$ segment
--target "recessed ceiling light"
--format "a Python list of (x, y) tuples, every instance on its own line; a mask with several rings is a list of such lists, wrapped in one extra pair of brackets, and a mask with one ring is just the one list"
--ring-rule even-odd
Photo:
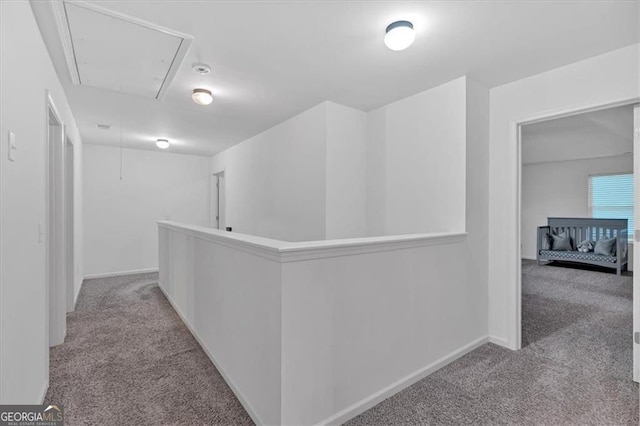
[(415, 41), (415, 34), (413, 24), (408, 21), (396, 21), (387, 26), (384, 41), (387, 47), (392, 50), (397, 51), (403, 50), (409, 47)]
[(169, 148), (170, 144), (168, 140), (164, 139), (158, 139), (156, 142), (156, 146), (161, 149), (165, 149)]
[(194, 89), (192, 94), (192, 98), (195, 103), (199, 105), (209, 105), (213, 100), (212, 92), (206, 89), (199, 88)]
[(197, 73), (200, 74), (208, 74), (211, 72), (211, 68), (208, 65), (204, 64), (194, 64), (192, 69)]

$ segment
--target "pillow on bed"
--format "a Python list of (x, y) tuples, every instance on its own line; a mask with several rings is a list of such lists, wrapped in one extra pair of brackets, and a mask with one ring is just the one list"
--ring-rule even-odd
[(614, 256), (616, 253), (616, 248), (617, 236), (612, 238), (602, 238), (595, 243), (594, 253), (597, 254), (609, 256)]
[(552, 244), (551, 239), (552, 241), (552, 239), (549, 233), (547, 233), (543, 236), (541, 249), (544, 250), (551, 250)]
[(571, 240), (569, 236), (566, 232), (564, 232), (558, 235), (551, 234), (552, 242), (552, 250), (559, 251), (571, 251), (572, 249)]

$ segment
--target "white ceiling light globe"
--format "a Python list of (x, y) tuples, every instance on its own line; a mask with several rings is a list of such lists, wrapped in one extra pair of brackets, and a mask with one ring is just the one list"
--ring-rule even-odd
[(397, 21), (390, 24), (386, 29), (386, 34), (384, 40), (386, 46), (391, 50), (398, 51), (408, 48), (415, 40), (415, 33), (412, 22), (407, 21)]
[(199, 88), (193, 89), (192, 99), (196, 104), (204, 106), (212, 103), (213, 99), (212, 93), (208, 90)]
[(164, 139), (158, 139), (156, 143), (156, 146), (161, 149), (165, 149), (169, 148), (170, 144), (168, 140)]

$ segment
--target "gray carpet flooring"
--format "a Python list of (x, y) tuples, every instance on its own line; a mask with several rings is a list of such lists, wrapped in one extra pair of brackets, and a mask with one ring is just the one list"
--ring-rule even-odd
[(346, 424), (351, 425), (483, 425), (639, 425), (639, 388), (632, 380), (632, 276), (618, 276), (609, 272), (600, 272), (555, 266), (538, 266), (535, 262), (525, 261), (523, 267), (523, 349), (516, 352), (491, 344), (485, 345), (381, 403)]
[(254, 424), (204, 352), (177, 315), (157, 286), (157, 274), (143, 274), (134, 276), (86, 280), (82, 287), (75, 311), (67, 316), (67, 336), (64, 344), (50, 350), (50, 386), (45, 401), (64, 405), (67, 425), (236, 425)]
[[(349, 421), (348, 425), (471, 425), (488, 424), (547, 425), (639, 425), (638, 386), (631, 381), (632, 355), (631, 277), (551, 266), (538, 266), (533, 262), (524, 262), (523, 270), (523, 350), (515, 352), (490, 344), (483, 346)], [(68, 316), (67, 338), (64, 344), (51, 350), (50, 388), (46, 397), (47, 403), (64, 403), (67, 424), (170, 425), (241, 425), (253, 423), (222, 378), (157, 287), (157, 274), (84, 281), (76, 311)]]

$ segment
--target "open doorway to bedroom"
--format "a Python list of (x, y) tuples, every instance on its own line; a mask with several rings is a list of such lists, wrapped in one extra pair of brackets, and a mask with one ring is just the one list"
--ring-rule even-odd
[(582, 380), (615, 386), (622, 380), (626, 383), (621, 398), (637, 402), (637, 384), (632, 383), (634, 351), (633, 342), (634, 318), (633, 288), (635, 211), (634, 138), (634, 104), (628, 104), (535, 122), (520, 126), (521, 179), (520, 206), (521, 264), (521, 350), (541, 356), (556, 368), (566, 372), (567, 381)]

